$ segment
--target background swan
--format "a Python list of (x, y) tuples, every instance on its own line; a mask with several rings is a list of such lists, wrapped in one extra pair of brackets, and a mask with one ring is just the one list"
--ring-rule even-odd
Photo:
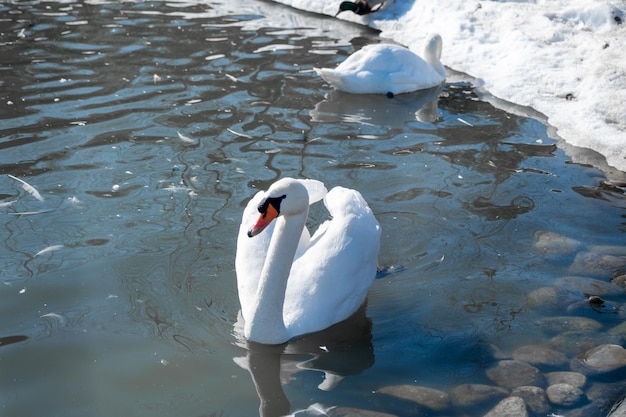
[(400, 94), (434, 87), (440, 85), (445, 79), (445, 69), (440, 61), (442, 49), (442, 39), (440, 35), (434, 34), (427, 38), (422, 58), (406, 48), (395, 44), (374, 44), (368, 45), (351, 55), (334, 69), (324, 68), (314, 68), (318, 75), (338, 90), (356, 94)]
[[(293, 337), (322, 330), (347, 318), (362, 305), (376, 273), (380, 239), (380, 227), (372, 212), (358, 191), (336, 186), (329, 193), (320, 181), (285, 178), (273, 184), (267, 191), (257, 193), (244, 210), (237, 241), (236, 268), (239, 295), (244, 323), (244, 336), (249, 340), (260, 343), (275, 344), (286, 342)], [(309, 205), (323, 199), (332, 219), (322, 223), (312, 237), (305, 226)]]

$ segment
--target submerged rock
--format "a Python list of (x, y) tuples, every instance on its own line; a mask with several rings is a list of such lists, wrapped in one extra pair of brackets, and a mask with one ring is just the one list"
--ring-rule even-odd
[(608, 333), (612, 335), (616, 335), (620, 336), (625, 339), (626, 339), (626, 321), (625, 321), (616, 326), (615, 326), (608, 330)]
[(580, 300), (580, 296), (577, 296), (570, 291), (564, 288), (548, 287), (542, 287), (530, 292), (526, 297), (526, 307), (533, 310), (548, 311), (554, 311), (565, 310), (566, 306), (571, 303)]
[(603, 374), (615, 371), (626, 366), (626, 349), (619, 345), (613, 344), (604, 344), (593, 348), (579, 355), (571, 361), (570, 365), (572, 369), (587, 375), (592, 375)]
[(539, 345), (526, 345), (516, 349), (513, 354), (513, 359), (519, 361), (528, 363), (535, 366), (554, 367), (562, 366), (568, 363), (568, 357), (562, 353), (550, 348), (550, 347)]
[(398, 417), (394, 415), (376, 411), (361, 409), (357, 408), (343, 407), (338, 407), (330, 410), (327, 414), (330, 417)]
[(626, 246), (620, 245), (592, 245), (588, 247), (588, 251), (591, 252), (600, 253), (609, 255), (620, 256), (626, 256)]
[(562, 316), (558, 316), (556, 317), (550, 317), (537, 320), (536, 323), (543, 332), (550, 334), (557, 334), (566, 331), (598, 331), (604, 326), (596, 320), (584, 317)]
[(620, 295), (624, 294), (624, 289), (607, 281), (580, 276), (566, 276), (556, 279), (555, 285), (569, 291), (576, 292), (586, 297), (593, 295), (599, 296), (616, 295)]
[(390, 386), (379, 389), (377, 393), (385, 394), (416, 403), (420, 406), (433, 411), (441, 411), (445, 409), (449, 406), (450, 402), (448, 394), (442, 391), (427, 387), (408, 385), (398, 385), (394, 386)]
[(612, 275), (617, 271), (626, 269), (626, 256), (619, 256), (611, 255), (595, 252), (582, 252), (577, 254), (570, 268), (570, 273), (580, 275), (603, 276), (610, 276)]
[(491, 403), (494, 403), (508, 396), (509, 394), (508, 390), (495, 386), (480, 384), (463, 384), (455, 387), (451, 390), (451, 399), (456, 406), (463, 407), (469, 407)]
[(544, 389), (534, 386), (523, 386), (515, 389), (511, 394), (512, 397), (519, 397), (523, 399), (528, 410), (535, 415), (545, 415), (550, 411), (550, 407), (546, 393)]
[(556, 372), (546, 373), (545, 376), (549, 385), (564, 383), (568, 384), (577, 388), (581, 388), (585, 386), (587, 380), (586, 376), (578, 372), (559, 371), (561, 372)]
[(577, 355), (585, 352), (597, 346), (605, 344), (618, 344), (622, 342), (621, 336), (608, 334), (603, 332), (583, 331), (568, 331), (559, 334), (550, 340), (550, 346), (559, 351), (569, 355)]
[(626, 275), (619, 275), (611, 279), (611, 283), (615, 285), (617, 285), (623, 288), (626, 288)]
[(618, 399), (624, 396), (626, 392), (626, 380), (615, 382), (593, 382), (586, 391), (586, 395), (588, 399), (594, 402), (606, 405), (613, 403)]
[(490, 379), (500, 386), (508, 388), (515, 388), (528, 385), (539, 386), (543, 385), (543, 376), (537, 368), (527, 363), (515, 360), (501, 360), (495, 367), (489, 368), (486, 372), (489, 379)]
[(558, 406), (571, 407), (581, 402), (584, 398), (584, 393), (580, 389), (564, 383), (560, 383), (558, 384), (550, 385), (546, 391), (547, 396), (550, 402)]
[(490, 411), (484, 417), (528, 417), (528, 414), (524, 400), (521, 397), (512, 396), (502, 400)]
[(572, 254), (580, 248), (581, 244), (578, 240), (573, 239), (554, 232), (542, 230), (535, 233), (535, 242), (533, 245), (533, 249), (539, 253), (551, 258), (563, 257)]

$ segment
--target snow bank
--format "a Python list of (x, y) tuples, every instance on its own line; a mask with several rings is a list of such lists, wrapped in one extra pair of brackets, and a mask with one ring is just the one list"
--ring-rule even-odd
[[(626, 47), (626, 25), (623, 21), (626, 3), (597, 0), (553, 0), (483, 1), (449, 0), (445, 2), (418, 0), (388, 0), (379, 12), (365, 16), (358, 16), (350, 12), (342, 13), (337, 17), (381, 30), (381, 36), (403, 44), (421, 54), (423, 38), (430, 32), (439, 32), (444, 40), (442, 61), (448, 68), (473, 76), (475, 84), (497, 98), (530, 107), (546, 116), (549, 124), (556, 128), (558, 137), (572, 145), (589, 148), (605, 156), (609, 165), (626, 172)], [(339, 0), (275, 0), (302, 10), (334, 16), (338, 9)]]

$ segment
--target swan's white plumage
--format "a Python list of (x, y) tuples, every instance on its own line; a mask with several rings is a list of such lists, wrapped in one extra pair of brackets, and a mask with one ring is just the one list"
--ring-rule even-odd
[[(245, 337), (251, 340), (263, 343), (281, 343), (297, 336), (322, 330), (347, 318), (360, 307), (375, 276), (380, 243), (380, 227), (369, 207), (358, 191), (336, 186), (327, 193), (322, 183), (314, 180), (283, 179), (274, 184), (265, 192), (257, 193), (244, 210), (237, 243), (236, 267), (239, 296), (241, 303)], [(272, 252), (270, 243), (275, 233), (283, 227), (280, 222), (290, 222), (289, 216), (280, 216), (261, 233), (251, 238), (246, 233), (259, 215), (257, 208), (266, 197), (272, 197), (277, 184), (282, 184), (279, 193), (288, 195), (282, 204), (288, 204), (290, 187), (300, 184), (305, 186), (309, 195), (309, 205), (323, 198), (332, 219), (324, 222), (311, 237), (306, 227), (292, 240), (297, 247), (293, 260), (280, 258), (280, 252)], [(262, 272), (269, 256), (280, 262), (289, 263), (291, 268), (284, 288), (284, 305), (271, 307), (282, 310), (282, 323), (264, 321), (256, 316), (259, 304), (264, 302), (259, 296), (259, 285), (264, 286)], [(265, 280), (281, 280), (281, 277), (269, 276)], [(308, 204), (303, 204), (305, 217), (308, 211)], [(250, 330), (251, 322), (256, 326), (257, 330)]]
[(445, 70), (440, 60), (442, 48), (442, 40), (439, 34), (433, 34), (427, 39), (424, 50), (423, 58), (406, 48), (398, 45), (390, 44), (374, 44), (368, 45), (351, 55), (334, 69), (324, 68), (314, 68), (321, 77), (335, 88), (345, 92), (357, 94), (401, 94), (430, 88), (440, 85), (445, 79)]

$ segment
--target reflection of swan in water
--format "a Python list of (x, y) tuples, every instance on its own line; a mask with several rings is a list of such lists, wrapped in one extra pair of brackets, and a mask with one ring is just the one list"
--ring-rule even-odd
[(246, 356), (233, 358), (235, 362), (249, 372), (260, 400), (260, 417), (275, 417), (289, 414), (291, 405), (284, 392), (282, 386), (294, 379), (297, 373), (305, 371), (319, 371), (325, 376), (317, 388), (326, 391), (334, 389), (346, 376), (359, 374), (374, 364), (374, 355), (372, 342), (372, 324), (370, 319), (366, 317), (366, 309), (365, 304), (348, 319), (323, 331), (301, 337), (282, 345), (266, 345), (246, 341), (243, 335), (243, 323), (241, 319), (235, 325), (235, 334), (238, 339), (238, 345), (246, 349)]
[(431, 88), (391, 98), (377, 95), (354, 95), (334, 90), (328, 93), (323, 101), (319, 102), (309, 114), (314, 122), (357, 122), (365, 124), (389, 126), (399, 126), (410, 121), (433, 122), (438, 119), (437, 104), (441, 87)]

